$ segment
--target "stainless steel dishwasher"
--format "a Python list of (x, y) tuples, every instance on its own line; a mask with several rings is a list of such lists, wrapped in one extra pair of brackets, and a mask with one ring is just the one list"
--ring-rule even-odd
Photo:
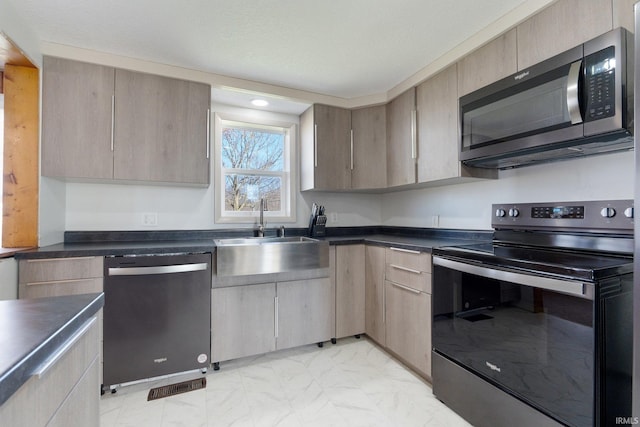
[(113, 393), (118, 385), (129, 382), (197, 369), (206, 370), (210, 363), (211, 254), (176, 254), (170, 255), (119, 256), (105, 257), (104, 270), (104, 354), (103, 391), (110, 388)]

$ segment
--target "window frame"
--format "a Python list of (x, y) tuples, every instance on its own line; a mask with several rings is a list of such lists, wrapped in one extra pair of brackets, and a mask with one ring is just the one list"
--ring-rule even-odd
[(275, 176), (282, 177), (281, 188), (281, 210), (276, 212), (267, 210), (263, 213), (267, 224), (275, 222), (280, 223), (296, 222), (296, 190), (297, 176), (296, 172), (297, 146), (297, 125), (294, 123), (241, 115), (214, 112), (214, 191), (215, 223), (257, 224), (259, 216), (259, 211), (230, 212), (225, 210), (225, 173), (230, 170), (222, 166), (222, 130), (227, 123), (235, 126), (249, 128), (276, 128), (283, 131), (285, 135), (284, 139), (285, 147), (283, 156), (284, 160), (283, 171), (259, 171), (247, 170), (261, 176)]

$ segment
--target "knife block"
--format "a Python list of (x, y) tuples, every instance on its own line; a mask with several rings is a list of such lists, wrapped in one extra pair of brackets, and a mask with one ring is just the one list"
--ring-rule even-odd
[(324, 215), (318, 215), (315, 219), (312, 229), (312, 237), (322, 237), (326, 235), (326, 227), (327, 217)]

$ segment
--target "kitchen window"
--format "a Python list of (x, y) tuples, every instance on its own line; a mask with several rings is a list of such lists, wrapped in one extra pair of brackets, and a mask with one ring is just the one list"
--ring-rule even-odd
[(248, 120), (241, 117), (232, 117), (225, 114), (215, 114), (216, 178), (215, 182), (216, 196), (215, 206), (216, 222), (237, 223), (255, 223), (259, 216), (261, 199), (266, 200), (265, 219), (266, 223), (295, 221), (292, 172), (295, 146), (295, 124), (260, 120)]

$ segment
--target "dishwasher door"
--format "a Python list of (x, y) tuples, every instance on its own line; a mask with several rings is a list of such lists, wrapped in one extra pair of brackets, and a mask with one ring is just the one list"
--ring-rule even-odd
[(104, 267), (104, 357), (103, 386), (113, 386), (133, 381), (208, 367), (210, 362), (211, 254), (106, 257)]

